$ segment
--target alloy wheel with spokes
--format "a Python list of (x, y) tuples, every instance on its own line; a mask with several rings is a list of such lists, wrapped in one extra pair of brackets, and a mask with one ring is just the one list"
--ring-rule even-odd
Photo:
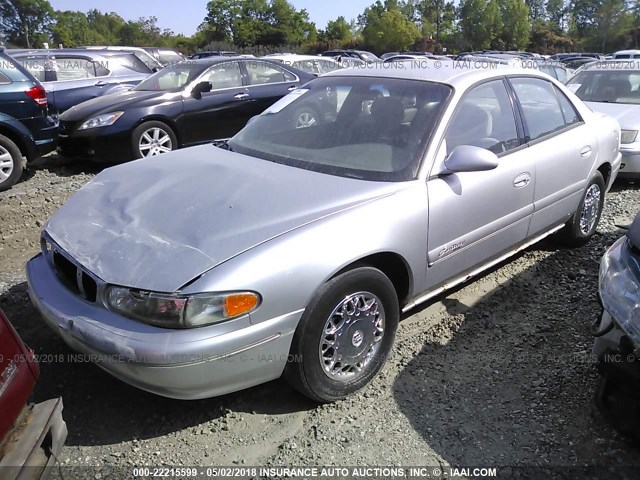
[(587, 184), (579, 204), (577, 208), (563, 229), (558, 232), (557, 239), (562, 243), (571, 247), (575, 247), (583, 245), (595, 234), (602, 212), (604, 205), (606, 186), (605, 179), (600, 171), (596, 171), (593, 176)]
[(0, 144), (0, 183), (7, 181), (13, 172), (14, 168), (14, 161), (10, 152), (4, 147)]
[(135, 158), (148, 158), (167, 153), (178, 148), (178, 144), (176, 136), (172, 129), (166, 124), (160, 121), (149, 121), (140, 125), (133, 131), (131, 140), (133, 152)]
[(0, 135), (0, 191), (6, 190), (18, 182), (22, 174), (23, 168), (23, 158), (19, 148), (13, 141), (4, 135)]
[(138, 147), (143, 157), (149, 157), (172, 151), (173, 147), (173, 144), (168, 133), (160, 128), (154, 127), (144, 132), (140, 138)]

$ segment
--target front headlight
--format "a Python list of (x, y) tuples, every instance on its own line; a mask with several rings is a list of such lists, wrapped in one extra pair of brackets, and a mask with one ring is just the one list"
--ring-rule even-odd
[(631, 339), (636, 345), (640, 345), (640, 281), (625, 262), (624, 257), (630, 253), (626, 237), (621, 237), (604, 255), (600, 265), (599, 282), (600, 295), (604, 308), (614, 319), (619, 326)]
[(637, 130), (621, 130), (621, 144), (626, 144), (633, 143), (636, 139), (638, 132)]
[(169, 294), (137, 290), (122, 287), (112, 286), (107, 289), (105, 296), (105, 304), (111, 311), (141, 322), (167, 328), (190, 328), (204, 326), (245, 315), (256, 309), (260, 303), (260, 296), (253, 292), (240, 292), (206, 293), (190, 295)]
[(112, 125), (116, 121), (125, 113), (122, 110), (117, 112), (113, 112), (100, 115), (91, 118), (82, 123), (78, 129), (79, 130), (83, 130), (106, 126)]

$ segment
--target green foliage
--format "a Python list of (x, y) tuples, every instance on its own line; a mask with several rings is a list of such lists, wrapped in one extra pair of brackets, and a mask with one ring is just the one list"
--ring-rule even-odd
[(41, 46), (43, 34), (47, 33), (48, 27), (52, 23), (54, 11), (50, 4), (47, 0), (0, 0), (0, 30), (7, 41), (13, 45), (30, 48)]
[(400, 9), (397, 1), (393, 0), (387, 0), (384, 5), (379, 2), (371, 8), (365, 11), (364, 25), (363, 30), (363, 39), (366, 47), (378, 52), (407, 50), (413, 44), (421, 37), (420, 31), (414, 22), (411, 21)]
[(352, 39), (352, 31), (351, 24), (346, 20), (344, 16), (339, 16), (336, 20), (328, 22), (326, 29), (324, 32), (324, 39), (329, 41), (346, 42)]

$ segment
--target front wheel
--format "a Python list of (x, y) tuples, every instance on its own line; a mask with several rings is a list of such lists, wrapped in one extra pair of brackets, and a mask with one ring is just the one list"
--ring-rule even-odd
[(285, 370), (285, 378), (298, 391), (316, 401), (329, 402), (341, 399), (367, 385), (376, 375), (383, 366), (392, 347), (399, 319), (399, 303), (395, 289), (389, 278), (380, 271), (371, 267), (360, 267), (337, 276), (319, 288), (305, 311), (295, 333), (290, 352), (296, 360), (288, 364)]
[(178, 148), (176, 136), (171, 128), (163, 122), (155, 121), (149, 121), (140, 125), (133, 131), (132, 138), (132, 148), (135, 159), (145, 158), (166, 153)]
[(294, 113), (293, 116), (294, 125), (296, 129), (302, 128), (306, 128), (319, 125), (321, 122), (321, 118), (319, 112), (315, 108), (308, 105), (304, 105), (297, 108)]
[(604, 204), (605, 190), (605, 184), (604, 179), (601, 173), (597, 171), (588, 184), (577, 209), (565, 226), (559, 233), (559, 240), (565, 245), (574, 247), (583, 245), (594, 235), (601, 216)]
[(4, 191), (8, 189), (18, 182), (22, 174), (23, 168), (23, 161), (21, 152), (15, 143), (10, 139), (0, 134), (0, 191)]

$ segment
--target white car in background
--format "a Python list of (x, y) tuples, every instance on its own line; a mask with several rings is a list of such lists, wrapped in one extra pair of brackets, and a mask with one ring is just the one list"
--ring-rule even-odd
[(332, 58), (322, 57), (309, 55), (287, 54), (271, 54), (266, 57), (270, 60), (279, 62), (284, 64), (318, 76), (327, 73), (344, 68), (347, 68)]
[(568, 81), (567, 87), (571, 90), (593, 110), (614, 117), (619, 122), (621, 129), (621, 145), (622, 161), (619, 174), (619, 178), (640, 179), (640, 62), (636, 60), (615, 60), (599, 61), (585, 66)]

